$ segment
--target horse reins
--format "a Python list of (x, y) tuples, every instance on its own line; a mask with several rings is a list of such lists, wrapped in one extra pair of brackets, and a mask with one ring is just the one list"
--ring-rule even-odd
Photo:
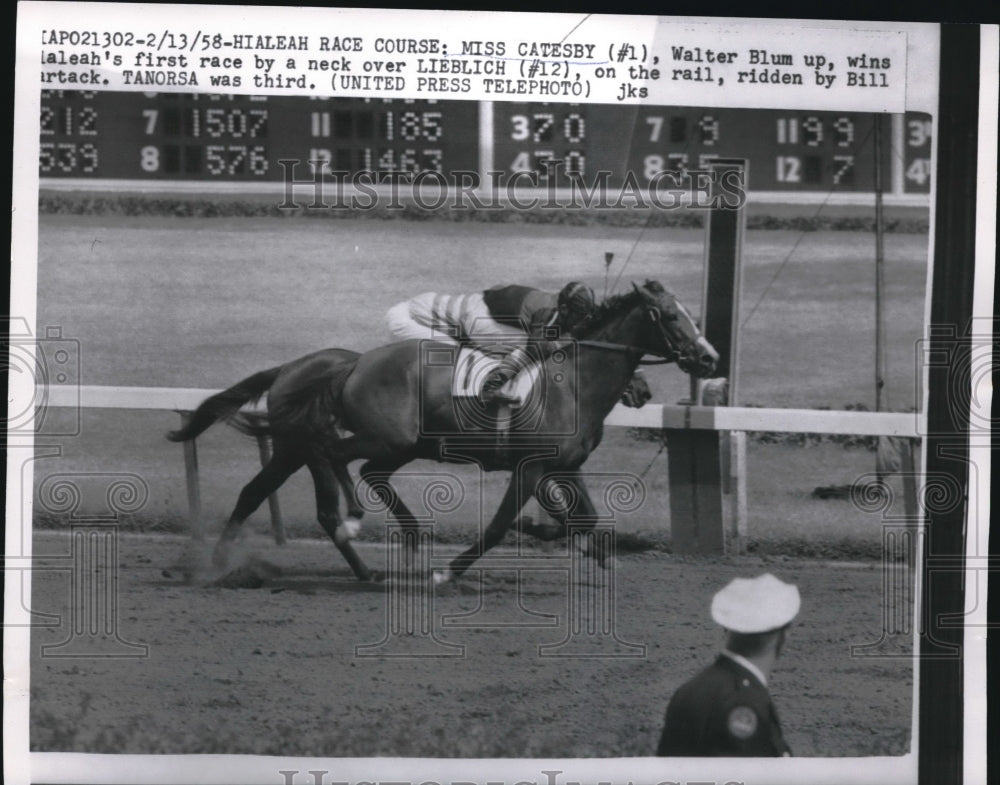
[[(578, 345), (584, 345), (596, 348), (624, 352), (633, 351), (641, 355), (649, 354), (648, 350), (642, 347), (629, 344), (624, 344), (584, 339), (580, 339), (575, 341)], [(639, 365), (655, 365), (672, 363), (680, 353), (675, 351), (673, 358), (664, 358), (653, 360), (639, 360)]]
[(673, 351), (672, 355), (654, 360), (646, 360), (640, 359), (644, 355), (650, 353), (646, 348), (633, 345), (586, 339), (577, 339), (576, 343), (602, 349), (627, 352), (633, 351), (639, 354), (640, 358), (638, 364), (643, 365), (655, 365), (673, 363), (697, 342), (697, 338), (690, 338), (679, 349), (674, 349), (669, 338), (664, 334), (661, 319), (659, 308), (654, 308), (656, 315), (655, 321), (660, 328), (665, 344)]

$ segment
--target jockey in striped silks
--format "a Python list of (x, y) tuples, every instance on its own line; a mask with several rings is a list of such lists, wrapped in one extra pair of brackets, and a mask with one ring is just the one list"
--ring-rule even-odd
[(483, 392), (484, 403), (510, 401), (501, 391), (502, 386), (529, 362), (531, 353), (540, 354), (549, 348), (546, 344), (566, 336), (591, 313), (594, 307), (593, 290), (579, 282), (570, 282), (557, 295), (527, 286), (510, 285), (493, 287), (482, 292), (459, 295), (446, 295), (428, 292), (395, 305), (387, 312), (386, 319), (390, 331), (396, 339), (427, 339), (484, 346), (503, 355), (501, 364), (486, 381)]

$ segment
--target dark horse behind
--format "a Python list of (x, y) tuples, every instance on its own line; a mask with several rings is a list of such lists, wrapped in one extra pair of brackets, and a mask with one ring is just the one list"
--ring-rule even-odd
[[(342, 456), (344, 436), (341, 397), (346, 380), (354, 370), (361, 354), (344, 349), (326, 349), (257, 373), (204, 401), (182, 428), (167, 435), (171, 441), (191, 440), (220, 419), (251, 435), (272, 437), (273, 450), (271, 460), (243, 489), (216, 550), (216, 562), (224, 565), (226, 545), (235, 535), (241, 523), (292, 474), (304, 465), (308, 467), (314, 481), (318, 520), (360, 580), (370, 579), (371, 574), (349, 542), (357, 533), (362, 512), (346, 465), (350, 459)], [(651, 392), (644, 378), (638, 372), (629, 380), (619, 397), (625, 405), (639, 409), (651, 398)], [(239, 411), (248, 403), (255, 402), (267, 393), (268, 416), (262, 418)], [(347, 500), (348, 518), (342, 521), (338, 508), (338, 484), (343, 489)]]

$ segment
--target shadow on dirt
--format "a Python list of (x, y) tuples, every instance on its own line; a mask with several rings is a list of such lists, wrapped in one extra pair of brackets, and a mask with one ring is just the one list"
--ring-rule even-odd
[(154, 583), (165, 586), (185, 585), (192, 588), (215, 589), (258, 589), (275, 593), (290, 591), (305, 594), (336, 593), (370, 593), (385, 592), (382, 573), (373, 570), (373, 581), (361, 582), (347, 569), (310, 566), (306, 567), (277, 564), (256, 554), (251, 547), (243, 543), (235, 543), (228, 553), (225, 566), (214, 563), (210, 547), (200, 544), (189, 546), (179, 560), (160, 572), (165, 581)]
[(326, 594), (384, 594), (387, 590), (385, 582), (377, 575), (373, 580), (365, 582), (359, 581), (351, 575), (339, 576), (304, 576), (283, 576), (267, 582), (262, 588), (269, 589), (273, 593), (288, 591), (307, 596)]

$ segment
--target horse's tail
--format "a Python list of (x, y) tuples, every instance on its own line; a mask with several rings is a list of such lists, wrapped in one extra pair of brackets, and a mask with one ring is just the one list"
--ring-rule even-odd
[(345, 383), (357, 366), (357, 356), (342, 362), (321, 376), (300, 387), (285, 394), (270, 407), (267, 425), (268, 433), (294, 431), (324, 434), (333, 439), (339, 438), (339, 430), (342, 426), (341, 396)]
[(307, 433), (324, 436), (335, 440), (342, 437), (340, 430), (343, 426), (340, 401), (342, 391), (347, 379), (354, 370), (360, 355), (343, 350), (344, 359), (335, 367), (291, 390), (284, 390), (270, 401), (268, 415), (251, 412), (237, 412), (228, 418), (227, 423), (243, 434), (255, 437), (273, 436), (277, 433)]
[(281, 370), (282, 366), (275, 367), (256, 373), (227, 389), (208, 398), (199, 405), (190, 419), (179, 429), (168, 432), (167, 439), (174, 442), (188, 441), (195, 438), (220, 419), (226, 419), (236, 424), (235, 418), (241, 407), (248, 403), (255, 402), (271, 387)]
[(240, 433), (245, 435), (254, 437), (271, 436), (272, 430), (267, 415), (255, 412), (249, 412), (239, 411), (227, 418), (226, 423)]

